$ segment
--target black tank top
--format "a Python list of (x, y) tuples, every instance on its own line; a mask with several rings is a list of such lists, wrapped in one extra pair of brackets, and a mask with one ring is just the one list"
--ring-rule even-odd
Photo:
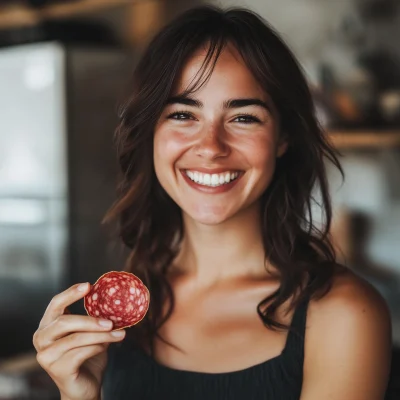
[(121, 343), (109, 345), (109, 359), (105, 373), (103, 384), (103, 400), (274, 400), (299, 400), (301, 392), (303, 377), (304, 341), (308, 301), (304, 301), (297, 308), (294, 313), (284, 349), (280, 355), (261, 363), (239, 371), (220, 373), (207, 373), (179, 370), (164, 366), (160, 364), (142, 350), (126, 339)]

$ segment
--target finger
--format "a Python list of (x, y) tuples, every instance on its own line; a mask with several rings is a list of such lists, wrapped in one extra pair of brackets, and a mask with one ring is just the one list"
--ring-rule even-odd
[(49, 324), (61, 315), (63, 315), (67, 307), (84, 297), (88, 293), (90, 289), (90, 283), (83, 283), (74, 285), (62, 292), (53, 297), (48, 306), (39, 325), (39, 329)]
[(113, 325), (112, 321), (87, 316), (75, 315), (65, 315), (65, 314), (58, 317), (48, 325), (38, 331), (34, 336), (34, 345), (37, 351), (41, 351), (53, 344), (57, 340), (74, 332), (108, 331), (112, 329)]
[(106, 351), (109, 344), (95, 344), (89, 346), (78, 348), (71, 349), (60, 358), (54, 362), (52, 366), (51, 373), (54, 376), (64, 376), (62, 377), (72, 376), (76, 377), (82, 364), (91, 358)]
[(91, 345), (103, 344), (120, 341), (124, 338), (125, 334), (124, 329), (119, 331), (107, 332), (86, 332), (74, 333), (58, 340), (44, 350), (38, 353), (38, 362), (44, 368), (50, 368), (56, 361), (64, 356), (68, 352), (73, 349), (77, 348), (81, 349)]

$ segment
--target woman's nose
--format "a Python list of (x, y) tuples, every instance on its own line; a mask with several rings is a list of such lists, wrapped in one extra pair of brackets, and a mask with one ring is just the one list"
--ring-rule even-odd
[(200, 133), (199, 139), (195, 146), (195, 152), (198, 156), (212, 160), (221, 157), (225, 157), (229, 155), (230, 151), (229, 147), (224, 139), (225, 134), (224, 133), (223, 128), (217, 125), (214, 125)]

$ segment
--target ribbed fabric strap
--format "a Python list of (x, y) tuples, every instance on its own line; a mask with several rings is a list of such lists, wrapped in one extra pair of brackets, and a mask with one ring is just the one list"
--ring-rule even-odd
[(294, 351), (302, 357), (304, 353), (304, 343), (306, 327), (307, 318), (307, 314), (309, 299), (306, 299), (298, 305), (296, 309), (292, 318), (291, 327), (290, 331), (289, 331), (285, 350)]

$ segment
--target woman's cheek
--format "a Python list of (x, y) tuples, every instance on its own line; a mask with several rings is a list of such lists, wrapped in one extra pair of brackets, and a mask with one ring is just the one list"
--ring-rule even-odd
[(156, 134), (154, 140), (154, 162), (157, 175), (169, 173), (167, 171), (172, 171), (175, 166), (175, 164), (181, 157), (188, 148), (188, 142), (184, 135), (176, 130), (170, 129), (166, 129), (164, 130), (159, 130)]
[(238, 147), (246, 156), (252, 166), (256, 168), (264, 168), (267, 166), (275, 163), (276, 154), (275, 147), (275, 143), (271, 135), (267, 135), (266, 132), (260, 132), (262, 133), (251, 136), (246, 137), (241, 143)]

